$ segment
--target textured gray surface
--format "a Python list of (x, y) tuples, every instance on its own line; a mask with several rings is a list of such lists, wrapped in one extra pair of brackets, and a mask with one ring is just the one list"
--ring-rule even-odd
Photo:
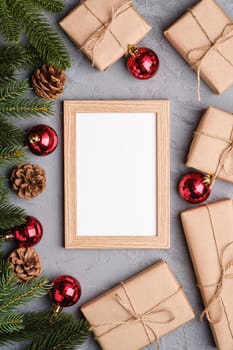
[[(194, 73), (164, 38), (162, 32), (189, 7), (197, 2), (192, 0), (136, 0), (135, 4), (140, 13), (152, 24), (153, 29), (141, 45), (154, 49), (160, 57), (161, 65), (158, 75), (149, 81), (139, 81), (130, 76), (125, 69), (124, 58), (104, 73), (100, 73), (90, 66), (89, 62), (63, 34), (65, 40), (69, 46), (73, 61), (72, 67), (68, 72), (68, 82), (62, 99), (169, 99), (171, 103), (171, 249), (166, 251), (154, 250), (115, 250), (111, 251), (101, 250), (72, 251), (63, 249), (63, 157), (62, 136), (62, 102), (57, 103), (57, 112), (53, 119), (39, 119), (35, 121), (30, 120), (20, 124), (26, 127), (42, 122), (48, 123), (57, 130), (60, 141), (58, 149), (49, 157), (41, 158), (28, 154), (29, 160), (38, 163), (47, 170), (48, 188), (46, 192), (31, 202), (24, 202), (19, 200), (12, 194), (12, 200), (19, 205), (24, 206), (30, 215), (34, 215), (44, 224), (44, 238), (36, 248), (42, 259), (44, 271), (51, 278), (61, 274), (71, 274), (80, 280), (82, 287), (82, 296), (80, 302), (68, 310), (79, 317), (79, 306), (86, 301), (116, 284), (120, 281), (143, 269), (161, 258), (167, 259), (174, 272), (182, 284), (193, 307), (198, 316), (202, 307), (199, 291), (196, 286), (194, 275), (179, 219), (179, 212), (189, 207), (177, 194), (177, 183), (179, 179), (187, 170), (184, 165), (185, 156), (194, 130), (205, 108), (210, 105), (229, 111), (233, 110), (232, 88), (221, 96), (214, 95), (208, 87), (202, 83), (201, 87), (202, 95), (202, 103), (198, 103), (196, 92), (196, 77)], [(165, 337), (161, 341), (161, 350), (210, 350), (215, 347), (207, 324), (196, 319)], [(214, 188), (210, 201), (233, 196), (233, 186), (225, 182), (218, 181)], [(27, 309), (46, 309), (51, 306), (48, 298), (28, 306)], [(232, 0), (218, 0), (224, 9), (233, 17)], [(88, 341), (81, 349), (100, 349), (91, 336)], [(66, 0), (66, 14), (76, 4), (78, 0)], [(20, 349), (12, 346), (3, 349)], [(155, 349), (153, 344), (147, 349)]]

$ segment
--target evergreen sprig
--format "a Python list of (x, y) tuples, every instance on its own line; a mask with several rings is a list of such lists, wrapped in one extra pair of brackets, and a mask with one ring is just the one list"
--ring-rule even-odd
[(42, 8), (47, 11), (56, 14), (62, 12), (64, 9), (64, 1), (62, 0), (32, 0), (33, 4)]
[(52, 114), (53, 110), (54, 102), (43, 99), (37, 97), (33, 98), (26, 98), (23, 96), (30, 92), (31, 92), (31, 88), (29, 88), (27, 80), (20, 82), (12, 80), (14, 81), (10, 81), (8, 85), (0, 88), (0, 120), (6, 122), (7, 118), (12, 116), (22, 118), (29, 118), (35, 116), (47, 116)]
[(0, 167), (6, 166), (10, 166), (15, 165), (20, 162), (23, 162), (24, 160), (26, 149), (27, 148), (21, 145), (10, 145), (6, 146), (0, 147)]
[(12, 42), (16, 42), (19, 40), (21, 31), (20, 30), (19, 22), (18, 21), (18, 17), (13, 17), (12, 13), (8, 4), (7, 0), (1, 0), (0, 3), (0, 30), (5, 40)]
[(3, 272), (0, 277), (0, 314), (8, 314), (16, 309), (20, 305), (26, 302), (34, 300), (47, 294), (50, 289), (52, 285), (48, 280), (46, 276), (41, 276), (34, 279), (32, 281), (19, 284), (17, 276), (15, 275), (11, 266), (6, 262), (2, 262), (2, 268)]
[(0, 336), (1, 338), (1, 334), (8, 333), (18, 332), (24, 328), (23, 321), (23, 315), (15, 313), (10, 313), (9, 315), (4, 313), (0, 314)]
[(54, 104), (53, 101), (50, 101), (44, 100), (40, 98), (34, 98), (30, 99), (15, 99), (11, 101), (0, 103), (0, 118), (16, 117), (21, 118), (29, 118), (39, 116), (48, 116), (52, 114), (53, 112), (53, 108)]
[(7, 201), (8, 195), (8, 191), (5, 185), (5, 177), (1, 176), (0, 179), (0, 203), (3, 203)]
[(0, 47), (0, 86), (8, 86), (7, 79), (11, 78), (11, 80), (15, 77), (15, 73), (18, 71), (29, 68), (33, 68), (41, 65), (43, 62), (35, 48), (31, 45), (27, 43), (28, 44), (1, 44)]
[(63, 312), (55, 323), (50, 323), (51, 312), (31, 312), (23, 314), (23, 322), (24, 328), (19, 331), (11, 333), (7, 333), (0, 335), (0, 345), (11, 344), (15, 342), (27, 342), (28, 344), (25, 349), (26, 350), (67, 350), (71, 350), (75, 349), (80, 345), (85, 342), (90, 333), (89, 330), (88, 324), (85, 320), (76, 321), (72, 315)]
[(51, 25), (47, 18), (43, 15), (38, 7), (34, 5), (33, 1), (29, 0), (8, 0), (9, 5), (10, 4), (12, 13), (14, 17), (18, 17), (31, 45), (37, 50), (40, 56), (44, 60), (44, 64), (45, 63), (51, 64), (62, 69), (65, 69), (71, 66), (71, 62), (69, 53), (64, 44), (61, 40), (58, 34), (55, 30)]
[(29, 87), (28, 82), (27, 80), (21, 81), (23, 82), (17, 81), (13, 82), (12, 84), (0, 89), (0, 104), (12, 100), (16, 99), (23, 95), (27, 94), (31, 92), (31, 90)]
[(0, 75), (1, 77), (8, 76), (14, 74), (16, 70), (19, 70), (26, 67), (28, 64), (28, 60), (26, 54), (26, 47), (25, 45), (17, 44), (12, 45), (8, 44), (2, 45), (4, 44), (0, 45)]
[(2, 231), (7, 231), (13, 228), (13, 227), (23, 225), (26, 221), (26, 215), (25, 210), (12, 204), (3, 202), (4, 203), (0, 203), (0, 231), (2, 234)]
[(25, 132), (21, 129), (9, 123), (4, 120), (0, 120), (0, 156), (1, 154), (1, 150), (2, 148), (10, 145), (14, 145), (18, 146), (19, 145), (23, 145), (23, 144), (25, 140)]
[(66, 320), (66, 323), (62, 322), (62, 333), (60, 327), (56, 324), (47, 328), (46, 335), (40, 337), (32, 342), (27, 346), (26, 346), (25, 350), (54, 350), (52, 349), (61, 350), (73, 350), (85, 342), (89, 334), (88, 325), (86, 321), (82, 320), (78, 322), (73, 321), (68, 323)]

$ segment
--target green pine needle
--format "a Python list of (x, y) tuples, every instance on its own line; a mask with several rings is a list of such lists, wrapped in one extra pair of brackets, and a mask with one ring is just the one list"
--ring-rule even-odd
[(17, 226), (23, 225), (26, 221), (26, 215), (25, 211), (21, 208), (11, 204), (7, 203), (0, 203), (0, 232), (9, 230)]
[(0, 203), (6, 202), (8, 197), (8, 191), (5, 185), (5, 178), (1, 176), (0, 179)]
[(0, 86), (4, 86), (6, 87), (12, 84), (16, 81), (14, 76), (14, 72), (11, 72), (13, 73), (9, 73), (6, 77), (5, 75), (3, 76), (2, 77), (0, 72)]
[[(51, 284), (48, 280), (46, 276), (41, 276), (36, 278), (29, 282), (22, 283), (17, 285), (17, 288), (15, 288), (15, 282), (12, 276), (9, 285), (8, 283), (8, 288), (3, 289), (3, 296), (1, 297), (0, 308), (0, 313), (4, 312), (8, 312), (11, 310), (13, 310), (23, 303), (39, 298), (47, 294), (51, 288)], [(14, 295), (9, 299), (9, 294), (11, 294), (14, 289)], [(16, 278), (17, 281), (17, 277)]]
[(10, 8), (7, 3), (7, 0), (1, 0), (0, 3), (0, 31), (3, 36), (5, 40), (12, 42), (16, 42), (19, 40), (20, 36), (20, 28), (17, 15), (16, 17), (13, 16)]
[(27, 49), (25, 45), (19, 44), (12, 45), (6, 44), (4, 45), (0, 45), (0, 69), (1, 75), (6, 75), (6, 71), (10, 70), (14, 72), (23, 68), (27, 67), (28, 63), (27, 57), (26, 54)]
[(62, 12), (64, 9), (64, 1), (62, 0), (32, 0), (33, 4), (40, 7), (47, 11), (55, 14), (58, 13)]
[(0, 149), (7, 146), (12, 145), (18, 146), (23, 144), (25, 140), (25, 132), (21, 129), (20, 129), (9, 123), (4, 120), (0, 120)]
[(88, 323), (84, 320), (76, 321), (72, 315), (64, 312), (62, 312), (55, 323), (51, 323), (50, 320), (52, 313), (50, 312), (30, 312), (23, 314), (23, 320), (24, 328), (20, 331), (9, 334), (7, 333), (0, 336), (0, 345), (11, 344), (15, 342), (29, 342), (25, 349), (26, 350), (56, 350), (64, 350), (77, 349), (78, 346), (85, 342), (90, 333)]
[(55, 350), (53, 349), (60, 350), (72, 350), (77, 349), (77, 347), (83, 344), (86, 340), (90, 333), (89, 331), (87, 322), (85, 320), (77, 321), (66, 322), (59, 320), (61, 322), (50, 325), (42, 336), (32, 342), (24, 350)]
[(64, 44), (60, 38), (57, 32), (51, 25), (47, 18), (42, 15), (40, 9), (36, 6), (29, 0), (8, 0), (10, 4), (13, 15), (18, 17), (22, 21), (21, 23), (28, 37), (31, 44), (38, 52), (41, 58), (43, 58), (45, 63), (51, 64), (62, 69), (65, 69), (71, 66), (71, 61), (69, 53)]
[(0, 314), (0, 336), (1, 338), (1, 334), (8, 333), (12, 333), (16, 331), (17, 332), (23, 329), (24, 328), (23, 321), (23, 316), (19, 314), (15, 313), (6, 314), (4, 313), (2, 314)]
[(27, 118), (41, 116), (48, 116), (52, 114), (53, 114), (53, 108), (54, 102), (41, 99), (42, 98), (34, 98), (32, 99), (16, 99), (9, 102), (3, 103), (0, 104), (0, 118), (5, 118), (13, 116), (14, 117), (23, 118)]
[(0, 145), (0, 167), (5, 166), (12, 166), (24, 161), (26, 149), (26, 147), (19, 145), (13, 145), (15, 144), (6, 146), (1, 147)]
[(28, 85), (28, 81), (26, 80), (22, 81), (24, 82), (20, 82), (16, 81), (14, 82), (9, 86), (7, 86), (3, 88), (0, 88), (0, 106), (3, 102), (4, 103), (13, 99), (19, 98), (21, 96), (31, 92), (31, 90)]

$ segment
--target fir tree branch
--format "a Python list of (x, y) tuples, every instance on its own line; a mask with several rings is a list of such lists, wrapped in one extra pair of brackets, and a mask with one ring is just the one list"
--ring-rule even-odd
[(23, 225), (26, 221), (26, 216), (25, 211), (21, 208), (11, 204), (7, 203), (0, 203), (0, 232), (9, 230), (17, 226)]
[(25, 46), (25, 56), (27, 64), (32, 67), (35, 68), (42, 65), (44, 62), (44, 61), (40, 56), (40, 55), (36, 49), (29, 43), (28, 42)]
[[(8, 77), (13, 77), (16, 71), (20, 71), (20, 70), (29, 68), (30, 67), (36, 67), (41, 65), (44, 61), (39, 57), (39, 53), (36, 50), (32, 45), (28, 43), (20, 44), (15, 45), (11, 44), (0, 45), (0, 80), (7, 76)], [(2, 86), (5, 84), (1, 84)]]
[(12, 292), (10, 288), (12, 284), (13, 288), (15, 281), (12, 279), (9, 284), (9, 288), (4, 292), (1, 298), (0, 307), (0, 312), (8, 312), (14, 309), (20, 305), (24, 303), (46, 295), (49, 291), (52, 285), (45, 276), (41, 276), (36, 278), (29, 282), (26, 282), (22, 284), (18, 284), (14, 294), (10, 299), (8, 295)]
[(90, 333), (89, 331), (87, 322), (84, 320), (80, 320), (82, 321), (62, 322), (58, 328), (58, 324), (51, 325), (48, 327), (44, 335), (39, 338), (34, 340), (24, 349), (27, 350), (73, 350), (85, 342)]
[(19, 40), (20, 36), (20, 28), (17, 15), (16, 17), (13, 16), (7, 3), (7, 0), (1, 0), (0, 3), (0, 19), (1, 17), (0, 24), (0, 31), (3, 36), (5, 40), (12, 42), (16, 42)]
[(9, 102), (1, 103), (0, 106), (0, 118), (4, 118), (13, 116), (14, 117), (23, 118), (27, 118), (34, 117), (42, 115), (47, 116), (52, 114), (53, 112), (53, 108), (54, 102), (41, 99), (42, 98), (36, 98), (32, 99), (16, 99)]
[(6, 71), (3, 71), (3, 68), (7, 68), (7, 65), (13, 72), (16, 70), (27, 67), (28, 63), (28, 61), (26, 55), (26, 46), (21, 44), (13, 45), (5, 44), (7, 45), (0, 45), (0, 67), (1, 75), (6, 75)]
[(5, 185), (5, 178), (1, 176), (0, 179), (0, 203), (6, 202), (8, 197), (8, 191)]
[(21, 129), (20, 129), (9, 123), (3, 120), (0, 120), (0, 150), (3, 146), (4, 147), (11, 145), (21, 145), (24, 143), (25, 139), (25, 132)]
[(71, 66), (71, 60), (68, 51), (65, 47), (59, 36), (55, 30), (50, 24), (48, 20), (41, 14), (40, 9), (33, 4), (30, 0), (8, 0), (11, 5), (13, 15), (21, 19), (22, 23), (21, 23), (27, 35), (32, 46), (36, 48), (40, 55), (40, 57), (44, 59), (45, 63), (51, 64), (62, 69), (65, 69)]
[(18, 332), (19, 331), (24, 328), (23, 321), (23, 315), (18, 314), (16, 313), (12, 313), (8, 314), (2, 313), (4, 314), (0, 314), (0, 336), (1, 338), (1, 334), (8, 333), (12, 333), (16, 331)]
[(26, 147), (19, 145), (13, 145), (15, 144), (6, 146), (1, 147), (0, 145), (0, 167), (5, 166), (14, 165), (19, 163), (20, 162), (24, 161), (25, 154), (26, 150)]
[(31, 90), (29, 87), (27, 79), (22, 82), (18, 82), (18, 81), (13, 82), (10, 86), (7, 86), (3, 88), (0, 88), (0, 104), (10, 100), (18, 98), (21, 96), (31, 92)]
[[(67, 346), (72, 346), (71, 350), (82, 344), (87, 338), (90, 333), (89, 331), (87, 322), (83, 320), (79, 321), (74, 320), (73, 315), (63, 312), (61, 313), (58, 319), (55, 323), (50, 323), (51, 312), (31, 312), (23, 314), (23, 320), (24, 328), (18, 332), (14, 332), (10, 334), (4, 334), (0, 336), (0, 345), (11, 344), (15, 342), (27, 342), (29, 343), (25, 350), (31, 349), (37, 349), (44, 350), (39, 346), (43, 342), (50, 346), (44, 349), (48, 350), (57, 349), (62, 349), (62, 347), (56, 348), (56, 341), (61, 338), (65, 337)], [(51, 342), (49, 340), (50, 336), (54, 334), (55, 342), (53, 339), (54, 346), (50, 347)], [(71, 339), (69, 341), (68, 336), (71, 335)], [(72, 335), (76, 338), (74, 342)], [(63, 350), (67, 350), (64, 346)]]
[(64, 1), (62, 0), (32, 0), (33, 4), (40, 7), (47, 11), (55, 14), (58, 13), (62, 12), (64, 9)]
[[(5, 259), (1, 259), (0, 262), (0, 273), (1, 271), (0, 278), (0, 306), (3, 305), (4, 301), (8, 298), (13, 298), (15, 294), (15, 292), (18, 286), (18, 282), (17, 278), (14, 274), (13, 270), (11, 266)], [(4, 313), (6, 315), (9, 313)]]
[(5, 86), (5, 87), (10, 85), (14, 83), (15, 81), (14, 72), (11, 73), (7, 72), (9, 73), (6, 77), (6, 75), (1, 76), (1, 72), (0, 75), (0, 86)]

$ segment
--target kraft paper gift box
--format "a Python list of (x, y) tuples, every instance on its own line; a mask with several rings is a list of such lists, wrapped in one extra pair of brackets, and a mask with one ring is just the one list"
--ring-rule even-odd
[(124, 0), (87, 0), (79, 5), (64, 18), (60, 21), (60, 25), (77, 46), (85, 53), (96, 67), (101, 71), (105, 70), (128, 52), (128, 45), (134, 45), (144, 38), (151, 29), (151, 27), (139, 13), (132, 7), (132, 1)]
[[(233, 24), (231, 19), (214, 0), (203, 0), (185, 13), (179, 20), (163, 33), (169, 41), (186, 61), (197, 71), (200, 76), (216, 93), (220, 94), (233, 85)], [(200, 85), (198, 88), (200, 94)]]
[(151, 343), (180, 326), (194, 318), (194, 313), (183, 291), (181, 286), (176, 279), (165, 261), (160, 261), (147, 269), (87, 303), (80, 308), (82, 312), (88, 321), (93, 331), (96, 338), (103, 350), (135, 350), (140, 349)]
[(191, 167), (205, 173), (215, 175), (213, 176), (233, 183), (233, 114), (211, 107), (209, 107), (202, 117), (194, 134), (187, 158), (186, 165), (187, 167)]
[(230, 199), (226, 199), (208, 205), (204, 205), (182, 212), (181, 217), (182, 223), (193, 264), (203, 301), (206, 308), (201, 316), (206, 316), (209, 321), (218, 350), (233, 350), (233, 299), (232, 295), (233, 291), (233, 201)]

